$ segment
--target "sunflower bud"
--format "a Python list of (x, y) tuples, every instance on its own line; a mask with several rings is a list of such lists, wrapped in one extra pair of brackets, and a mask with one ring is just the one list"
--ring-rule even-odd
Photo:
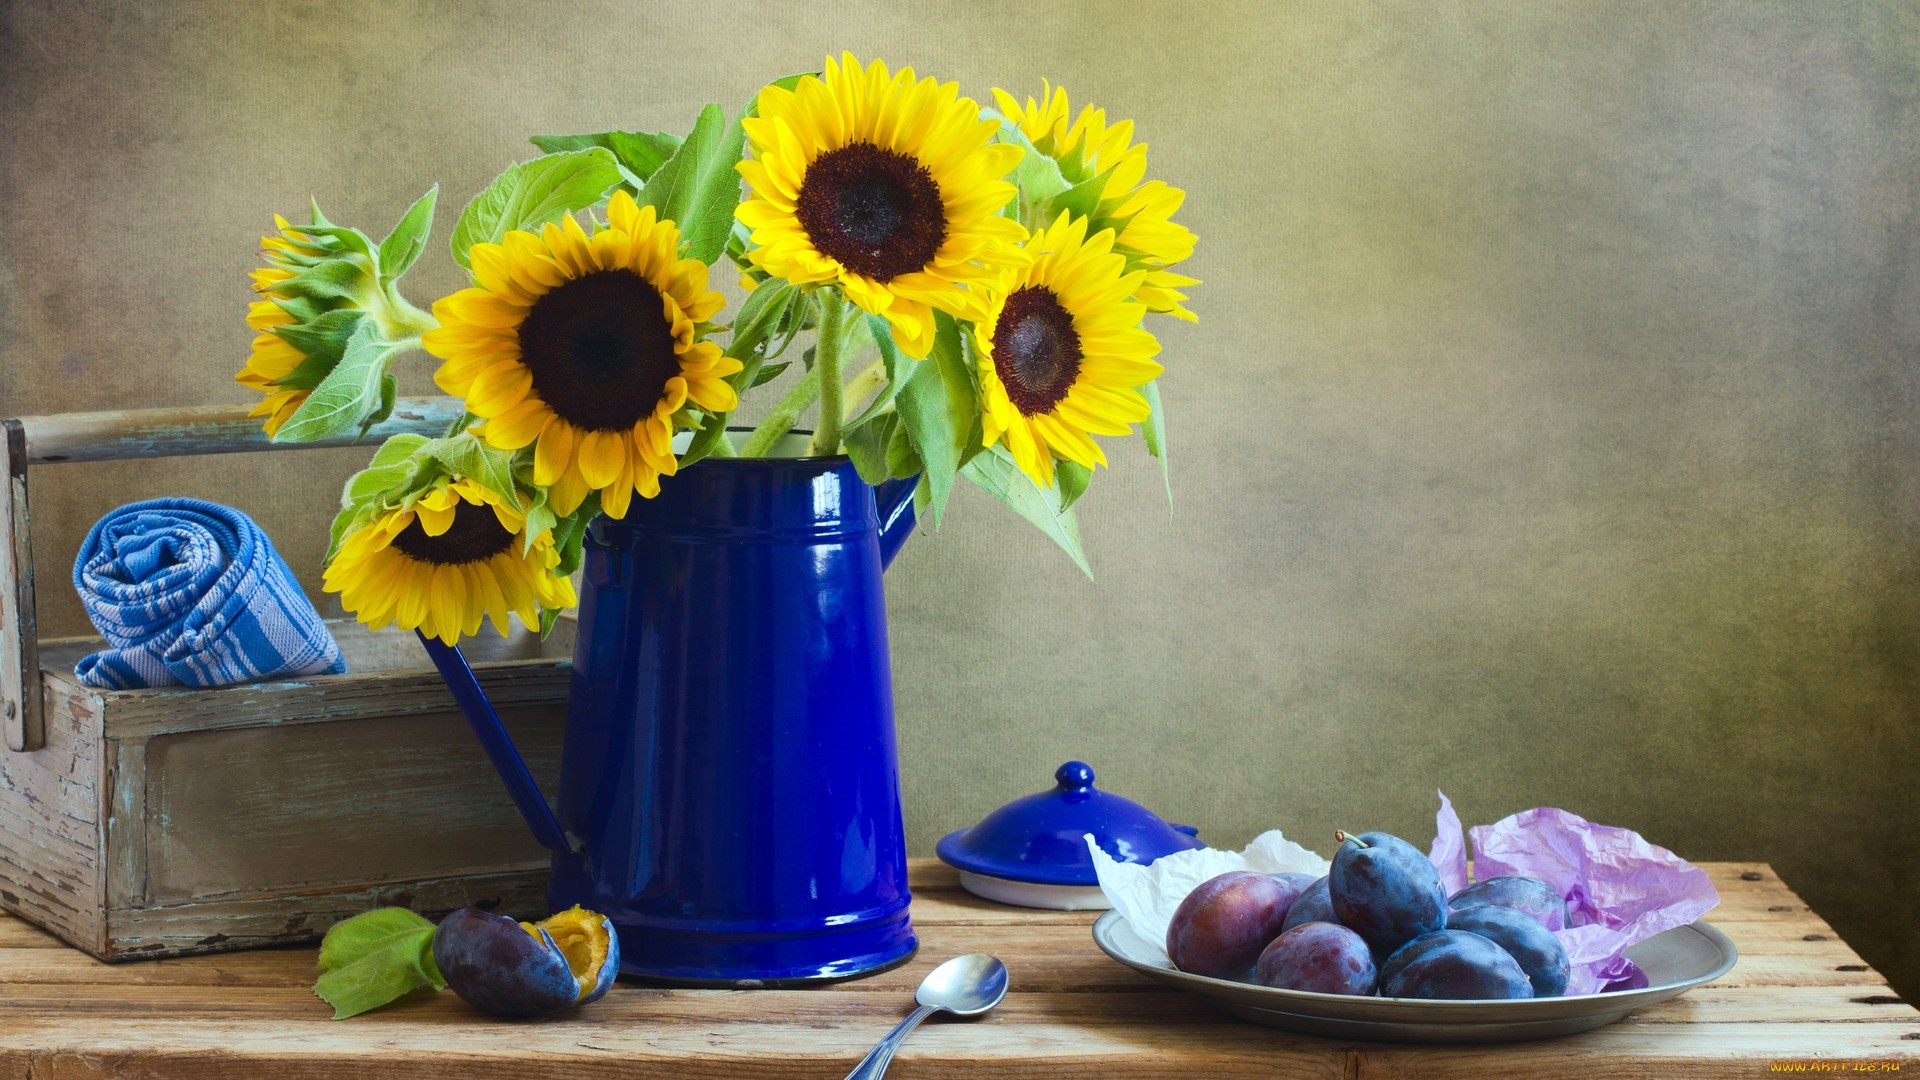
[(235, 380), (266, 396), (249, 414), (267, 417), (262, 427), (270, 435), (278, 435), (356, 349), (359, 364), (381, 364), (377, 379), (358, 369), (343, 381), (368, 392), (349, 394), (351, 409), (330, 401), (325, 423), (296, 422), (286, 435), (296, 440), (323, 438), (356, 423), (377, 419), (384, 402), (385, 366), (392, 353), (434, 325), (431, 317), (413, 307), (397, 292), (397, 279), (417, 255), (430, 220), (435, 192), (431, 191), (413, 206), (392, 235), (376, 247), (361, 231), (332, 225), (314, 204), (311, 224), (296, 226), (275, 214), (276, 230), (260, 240), (264, 266), (252, 272), (253, 290), (261, 296), (249, 306), (248, 325), (255, 331), (250, 358)]

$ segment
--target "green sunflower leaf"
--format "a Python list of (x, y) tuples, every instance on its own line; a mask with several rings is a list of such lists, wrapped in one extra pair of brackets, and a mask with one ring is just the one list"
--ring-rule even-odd
[(347, 343), (340, 361), (272, 438), (277, 442), (306, 442), (328, 438), (348, 430), (379, 410), (382, 404), (382, 387), (389, 357), (397, 350), (395, 346), (380, 339), (374, 319), (361, 321)]
[(437, 202), (438, 185), (435, 184), (411, 206), (390, 234), (380, 242), (376, 259), (379, 283), (383, 287), (389, 286), (410, 268), (422, 252), (429, 234)]
[(781, 324), (789, 307), (800, 294), (799, 288), (788, 282), (768, 280), (750, 293), (743, 302), (733, 324), (726, 354), (742, 360), (764, 343)]
[(889, 413), (875, 422), (844, 431), (844, 448), (862, 480), (871, 485), (877, 485), (890, 477), (888, 451), (898, 423), (898, 415)]
[(573, 514), (560, 519), (554, 530), (553, 539), (560, 559), (554, 573), (564, 577), (573, 574), (581, 565), (585, 535), (590, 522), (598, 516), (600, 503), (599, 493), (590, 493)]
[(356, 308), (342, 308), (321, 313), (308, 323), (274, 327), (269, 331), (304, 354), (304, 359), (288, 374), (274, 381), (273, 385), (285, 389), (315, 389), (340, 362), (347, 344), (368, 313)]
[(390, 418), (397, 404), (398, 394), (398, 379), (389, 369), (382, 374), (379, 390), (379, 404), (373, 413), (361, 421), (359, 434), (363, 437), (370, 428), (377, 424), (383, 423)]
[[(928, 356), (904, 381), (895, 400), (896, 409), (919, 458), (924, 464), (928, 487), (929, 523), (938, 528), (956, 473), (981, 442), (978, 394), (967, 365), (958, 322), (943, 312), (936, 312), (936, 337)], [(875, 329), (876, 342), (885, 340), (882, 353), (891, 342), (891, 332)]]
[(907, 436), (904, 426), (896, 423), (892, 427), (892, 433), (887, 444), (886, 461), (888, 476), (897, 479), (906, 479), (924, 473), (925, 469)]
[(912, 378), (921, 362), (901, 353), (892, 337), (890, 327), (884, 317), (869, 315), (866, 320), (866, 331), (878, 348), (888, 381), (861, 412), (843, 425), (843, 431), (850, 431), (869, 423), (877, 416), (887, 412), (889, 406), (893, 405), (903, 385)]
[(1113, 166), (1092, 177), (1074, 185), (1068, 190), (1052, 199), (1046, 210), (1046, 223), (1050, 223), (1061, 211), (1067, 211), (1077, 217), (1093, 217), (1102, 200), (1106, 186), (1118, 166)]
[(1057, 489), (1060, 493), (1059, 502), (1063, 511), (1072, 506), (1086, 490), (1091, 480), (1092, 470), (1086, 467), (1065, 459), (1061, 459), (1056, 462), (1055, 481)]
[(542, 533), (555, 529), (559, 524), (559, 519), (548, 502), (548, 491), (544, 488), (537, 487), (527, 509), (523, 538), (522, 554), (530, 554)]
[(373, 248), (371, 240), (358, 229), (328, 225), (296, 226), (294, 230), (322, 243), (329, 253), (336, 257), (350, 253), (368, 258), (372, 258)]
[(422, 448), (423, 452), (442, 464), (450, 474), (472, 480), (500, 496), (516, 511), (524, 507), (513, 474), (515, 453), (494, 448), (468, 431), (453, 436), (431, 440)]
[(1056, 161), (1039, 151), (1025, 133), (1013, 122), (993, 109), (981, 109), (981, 116), (1000, 122), (1000, 141), (1020, 146), (1024, 152), (1020, 163), (1011, 175), (1020, 190), (1020, 201), (1023, 206), (1038, 205), (1068, 190), (1070, 186)]
[(379, 908), (340, 922), (328, 931), (319, 950), (318, 968), (321, 973), (313, 992), (335, 1008), (334, 1019), (343, 1019), (380, 1007), (423, 987), (438, 991), (447, 985), (431, 954), (436, 925), (405, 908)]
[(1160, 461), (1170, 514), (1174, 508), (1168, 454), (1166, 420), (1157, 379), (1140, 388), (1150, 407), (1149, 417), (1141, 424), (1143, 439), (1150, 454)]
[(1020, 469), (1003, 445), (997, 444), (975, 455), (961, 471), (974, 484), (1038, 527), (1058, 545), (1089, 578), (1093, 576), (1082, 546), (1076, 519), (1071, 510), (1061, 506), (1062, 493), (1059, 487), (1042, 490)]
[(574, 135), (535, 135), (529, 140), (546, 154), (604, 147), (613, 153), (630, 186), (637, 192), (682, 143), (680, 137), (665, 133), (655, 133), (610, 131), (601, 133)]
[(466, 206), (454, 228), (451, 241), (454, 258), (463, 268), (469, 268), (469, 250), (475, 243), (499, 243), (507, 232), (535, 227), (558, 220), (563, 215), (594, 205), (623, 179), (612, 151), (597, 146), (579, 150), (551, 154), (509, 167)]
[(744, 133), (737, 119), (729, 123), (718, 104), (705, 106), (692, 131), (664, 164), (647, 181), (638, 198), (643, 205), (654, 205), (660, 217), (678, 223), (683, 254), (711, 265), (723, 254), (740, 199), (741, 179), (735, 168), (743, 154)]
[(365, 266), (358, 262), (345, 258), (329, 258), (303, 271), (291, 279), (276, 283), (272, 286), (274, 293), (286, 296), (297, 296), (320, 301), (344, 299), (359, 303), (373, 282)]
[(334, 518), (330, 528), (329, 544), (322, 561), (323, 567), (331, 564), (340, 546), (345, 539), (363, 521), (372, 517), (372, 511), (368, 506), (356, 503), (343, 506)]
[(765, 365), (755, 372), (746, 389), (751, 390), (772, 381), (780, 376), (792, 365), (791, 360), (770, 365)]

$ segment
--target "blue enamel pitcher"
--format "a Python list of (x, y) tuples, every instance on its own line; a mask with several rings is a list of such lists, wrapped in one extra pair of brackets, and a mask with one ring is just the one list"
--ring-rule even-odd
[(576, 904), (609, 915), (620, 938), (621, 973), (691, 986), (775, 985), (868, 974), (908, 960), (918, 945), (911, 929), (881, 573), (913, 528), (912, 480), (868, 486), (845, 456), (807, 458), (707, 458), (680, 471), (653, 500), (634, 500), (625, 520), (596, 519), (588, 530), (558, 806), (551, 810), (456, 648), (423, 639), (535, 835), (554, 852), (548, 902), (555, 911)]

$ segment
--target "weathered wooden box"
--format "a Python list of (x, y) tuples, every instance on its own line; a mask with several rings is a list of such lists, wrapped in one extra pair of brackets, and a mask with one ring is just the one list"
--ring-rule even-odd
[[(209, 689), (100, 690), (79, 684), (72, 663), (98, 642), (36, 640), (24, 464), (118, 455), (95, 438), (62, 440), (69, 417), (9, 421), (9, 513), (0, 514), (0, 653), (0, 715), (8, 735), (0, 753), (0, 904), (99, 958), (118, 961), (313, 940), (334, 922), (378, 905), (401, 904), (429, 913), (475, 903), (513, 913), (543, 912), (547, 857), (528, 832), (466, 723), (412, 633), (370, 633), (351, 621), (333, 624), (349, 665), (349, 674)], [(571, 622), (565, 620), (545, 642), (528, 633), (504, 641), (490, 634), (465, 645), (480, 678), (543, 786), (556, 776), (572, 650)], [(258, 433), (249, 424), (207, 434), (218, 413), (193, 422), (195, 448), (250, 448)], [(445, 429), (445, 408), (401, 411), (398, 422)], [(113, 415), (151, 433), (162, 413)]]

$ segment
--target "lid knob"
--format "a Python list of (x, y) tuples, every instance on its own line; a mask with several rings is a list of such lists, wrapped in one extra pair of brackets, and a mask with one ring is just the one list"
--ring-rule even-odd
[(1092, 787), (1095, 779), (1094, 771), (1085, 762), (1070, 760), (1059, 767), (1054, 775), (1057, 783), (1061, 788), (1067, 789)]

